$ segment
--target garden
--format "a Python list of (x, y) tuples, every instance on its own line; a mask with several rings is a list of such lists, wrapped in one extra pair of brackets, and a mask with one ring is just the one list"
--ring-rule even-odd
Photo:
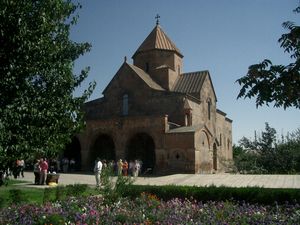
[(0, 189), (0, 196), (8, 196), (1, 199), (2, 204), (0, 210), (0, 224), (22, 224), (26, 225), (33, 224), (49, 225), (70, 224), (143, 224), (239, 224), (300, 224), (300, 207), (299, 203), (300, 197), (299, 190), (291, 189), (234, 188), (216, 187), (187, 187), (170, 185), (166, 186), (144, 186), (132, 185), (128, 178), (119, 177), (113, 186), (108, 176), (102, 188), (98, 189), (81, 184), (54, 187), (45, 189), (27, 188), (18, 189), (11, 183)]

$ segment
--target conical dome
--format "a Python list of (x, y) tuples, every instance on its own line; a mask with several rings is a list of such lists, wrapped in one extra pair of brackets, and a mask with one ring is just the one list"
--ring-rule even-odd
[(166, 34), (163, 31), (160, 26), (161, 25), (156, 25), (155, 27), (148, 36), (139, 47), (134, 54), (132, 58), (134, 58), (136, 54), (147, 51), (152, 50), (163, 50), (172, 51), (176, 53), (181, 57), (183, 57), (183, 56), (179, 50)]

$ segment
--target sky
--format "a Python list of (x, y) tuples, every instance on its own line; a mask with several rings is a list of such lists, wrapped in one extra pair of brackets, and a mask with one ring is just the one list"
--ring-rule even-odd
[(234, 81), (246, 74), (250, 65), (258, 63), (268, 58), (275, 64), (289, 64), (290, 58), (280, 47), (278, 40), (283, 33), (289, 32), (282, 27), (282, 23), (286, 21), (293, 21), (299, 24), (300, 15), (293, 12), (299, 3), (298, 0), (163, 0), (88, 0), (80, 1), (82, 8), (77, 11), (79, 18), (77, 25), (71, 29), (71, 39), (77, 42), (88, 42), (92, 44), (92, 48), (90, 52), (80, 57), (75, 63), (74, 72), (78, 74), (81, 69), (90, 66), (89, 77), (83, 82), (80, 88), (75, 91), (75, 95), (80, 95), (88, 86), (89, 82), (96, 81), (97, 85), (89, 101), (102, 96), (102, 92), (121, 66), (126, 55), (128, 63), (132, 63), (131, 57), (155, 26), (155, 15), (160, 14), (160, 24), (163, 30), (184, 55), (183, 62), (183, 72), (189, 72), (205, 70), (209, 70), (217, 97), (217, 108), (227, 113), (227, 117), (233, 120), (232, 126), (233, 132), (233, 143), (237, 144), (243, 136), (253, 139), (255, 130), (259, 135), (264, 129), (267, 121), (271, 127), (276, 129), (279, 137), (300, 128), (300, 111), (294, 108), (274, 108), (273, 105), (256, 108), (255, 99), (236, 99), (241, 87)]

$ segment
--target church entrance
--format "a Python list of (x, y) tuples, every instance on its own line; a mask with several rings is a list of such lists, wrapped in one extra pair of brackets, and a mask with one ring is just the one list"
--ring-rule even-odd
[(153, 173), (155, 165), (155, 145), (153, 140), (151, 136), (146, 133), (139, 133), (135, 135), (128, 141), (127, 146), (127, 152), (126, 157), (129, 161), (132, 160), (141, 160), (142, 162), (142, 173), (149, 174)]
[[(65, 172), (71, 171), (69, 172), (78, 171), (81, 169), (81, 147), (80, 142), (77, 137), (73, 137), (71, 143), (69, 143), (66, 147), (64, 153), (63, 151), (62, 159), (68, 159), (69, 164), (68, 167), (68, 171)], [(72, 163), (69, 162), (73, 161), (72, 162)]]
[(114, 160), (116, 159), (115, 152), (115, 147), (114, 142), (111, 136), (107, 134), (100, 134), (96, 139), (91, 149), (90, 160), (90, 164), (92, 168), (94, 166), (94, 162), (98, 156), (101, 160), (105, 160), (109, 161)]
[(214, 143), (213, 148), (213, 168), (216, 172), (217, 170), (217, 148), (216, 143)]

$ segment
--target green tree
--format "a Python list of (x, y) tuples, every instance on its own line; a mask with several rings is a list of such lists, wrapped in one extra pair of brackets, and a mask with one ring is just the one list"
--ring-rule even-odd
[(7, 168), (17, 158), (27, 159), (36, 156), (46, 156), (50, 157), (61, 151), (70, 140), (73, 135), (83, 128), (83, 114), (81, 110), (82, 104), (88, 99), (96, 84), (92, 82), (80, 97), (74, 97), (74, 91), (88, 75), (88, 68), (83, 69), (80, 74), (73, 74), (74, 61), (80, 56), (90, 50), (90, 44), (73, 42), (69, 36), (71, 27), (76, 24), (79, 15), (74, 13), (82, 6), (70, 0), (45, 0), (41, 1), (33, 0), (2, 0), (0, 6), (0, 72), (1, 76), (0, 89), (0, 166), (2, 170)]
[[(256, 97), (256, 107), (260, 106), (264, 104), (268, 105), (269, 103), (274, 102), (274, 107), (293, 107), (300, 108), (300, 27), (291, 22), (283, 22), (283, 27), (290, 32), (283, 34), (278, 41), (285, 52), (289, 54), (293, 62), (287, 65), (273, 65), (270, 59), (263, 60), (263, 62), (249, 66), (247, 75), (237, 80), (238, 84), (242, 86), (237, 98), (251, 98)], [(299, 14), (300, 10), (300, 6), (293, 11)]]
[(282, 138), (281, 142), (276, 139), (276, 130), (270, 126), (267, 122), (265, 126), (265, 131), (263, 131), (261, 137), (259, 137), (253, 141), (245, 137), (242, 138), (239, 142), (239, 146), (234, 146), (233, 151), (234, 160), (237, 170), (241, 172), (252, 173), (299, 173), (300, 171), (300, 129), (299, 129), (287, 136)]

